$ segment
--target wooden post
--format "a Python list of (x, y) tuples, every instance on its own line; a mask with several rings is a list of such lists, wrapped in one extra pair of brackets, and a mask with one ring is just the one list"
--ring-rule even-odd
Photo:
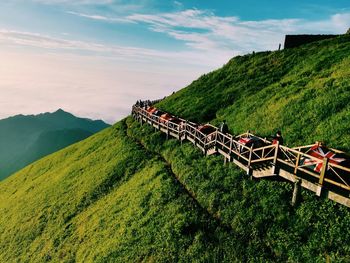
[(278, 171), (277, 167), (277, 163), (279, 150), (279, 143), (277, 140), (276, 146), (275, 153), (273, 161), (274, 166), (273, 170), (273, 174), (275, 174), (276, 175)]
[(232, 135), (230, 138), (230, 155), (232, 153), (233, 141)]
[(233, 140), (232, 136), (231, 135), (230, 142), (230, 150), (229, 154), (230, 158), (229, 160), (231, 163), (232, 159), (232, 154)]
[(264, 158), (265, 150), (265, 146), (262, 150), (262, 154), (261, 158), (263, 159)]
[(299, 153), (298, 153), (296, 161), (296, 164), (294, 170), (294, 175), (297, 175), (298, 168), (300, 161), (301, 154)]
[(320, 174), (319, 183), (321, 185), (323, 185), (324, 180), (326, 171), (327, 171), (328, 165), (328, 160), (329, 162), (328, 158), (324, 158), (323, 161), (322, 169)]
[(180, 137), (181, 135), (180, 139), (181, 145), (182, 147), (183, 141), (184, 140), (186, 139), (186, 122), (183, 124), (181, 123), (179, 128), (180, 132)]
[(208, 149), (207, 144), (208, 136), (205, 136), (203, 142), (203, 144), (204, 154), (207, 155), (207, 151)]
[(323, 164), (322, 166), (320, 175), (318, 185), (316, 192), (317, 197), (318, 196), (321, 196), (323, 185), (324, 180), (325, 176), (328, 166), (328, 161), (330, 161), (326, 158), (323, 159)]
[(292, 200), (292, 206), (296, 206), (299, 200), (300, 191), (301, 183), (300, 185), (300, 180), (297, 180), (294, 182), (294, 186)]
[(251, 175), (251, 169), (252, 171), (251, 167), (251, 163), (253, 150), (253, 144), (250, 148), (249, 156), (248, 161), (248, 166), (247, 175)]
[(169, 137), (169, 120), (167, 123), (167, 127), (166, 138), (168, 141)]
[(215, 135), (215, 139), (214, 148), (216, 152), (218, 150), (217, 143), (218, 131), (216, 131)]

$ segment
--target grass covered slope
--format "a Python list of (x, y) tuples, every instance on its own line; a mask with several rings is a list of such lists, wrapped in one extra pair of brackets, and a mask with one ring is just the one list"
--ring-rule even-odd
[(126, 137), (126, 124), (122, 122), (113, 127), (41, 160), (35, 163), (0, 183), (0, 262), (42, 262), (51, 261), (58, 262), (87, 261), (100, 262), (113, 261), (124, 262), (147, 261), (156, 262), (170, 260), (176, 261), (181, 260), (185, 262), (192, 258), (208, 260), (230, 254), (235, 246), (229, 235), (218, 222), (207, 214), (176, 180), (166, 162), (159, 156), (153, 155), (132, 139)]
[(201, 77), (186, 88), (167, 98), (158, 105), (163, 109), (191, 120), (202, 122), (210, 121), (215, 124), (226, 118), (231, 132), (235, 134), (251, 130), (262, 135), (272, 135), (277, 129), (281, 129), (288, 145), (305, 145), (313, 143), (317, 140), (324, 141), (335, 147), (350, 151), (350, 85), (350, 36), (346, 35), (335, 39), (317, 42), (297, 48), (284, 50), (277, 52), (263, 52), (234, 58), (222, 68)]
[(181, 146), (177, 140), (166, 140), (164, 135), (147, 125), (143, 126), (130, 118), (85, 140), (47, 157), (31, 165), (0, 183), (0, 262), (170, 262), (204, 262), (269, 261), (322, 262), (327, 258), (346, 261), (350, 255), (350, 233), (344, 230), (350, 226), (350, 210), (327, 200), (319, 199), (307, 192), (302, 193), (303, 202), (296, 209), (289, 205), (292, 189), (289, 183), (250, 180), (234, 166), (224, 167), (219, 156), (204, 157), (200, 151), (188, 143)]
[(231, 254), (224, 258), (224, 262), (232, 262), (236, 257), (241, 262), (322, 262), (329, 260), (333, 262), (348, 262), (350, 258), (350, 234), (347, 230), (350, 226), (350, 211), (348, 207), (342, 206), (332, 201), (319, 198), (309, 191), (302, 189), (300, 204), (296, 208), (290, 205), (294, 186), (289, 182), (265, 180), (251, 180), (233, 164), (224, 167), (222, 156), (213, 156), (205, 157), (201, 151), (188, 142), (182, 145), (175, 139), (166, 140), (164, 133), (157, 132), (149, 125), (142, 125), (129, 119), (129, 135), (140, 141), (150, 151), (161, 155), (170, 165), (177, 178), (196, 199), (200, 206), (204, 207), (210, 214), (212, 218), (219, 220), (229, 231), (230, 239), (235, 244)]

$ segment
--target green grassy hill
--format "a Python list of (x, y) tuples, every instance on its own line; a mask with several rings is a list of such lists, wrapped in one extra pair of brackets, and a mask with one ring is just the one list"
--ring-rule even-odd
[[(38, 161), (0, 183), (0, 262), (192, 262), (247, 262), (323, 262), (327, 261), (348, 262), (350, 258), (350, 210), (329, 200), (323, 200), (304, 190), (300, 205), (294, 208), (290, 205), (292, 186), (287, 182), (263, 180), (251, 181), (233, 165), (224, 167), (221, 156), (206, 157), (190, 143), (181, 144), (175, 140), (166, 140), (164, 135), (147, 125), (142, 126), (130, 117), (113, 126), (80, 142)], [(164, 109), (195, 121), (217, 123), (224, 118), (228, 120), (231, 131), (236, 133), (250, 129), (266, 135), (274, 132), (277, 128), (281, 128), (289, 145), (310, 143), (318, 139), (326, 140), (332, 146), (349, 150), (349, 107), (346, 102), (350, 99), (349, 79), (350, 73), (350, 37), (343, 37), (290, 50), (260, 53), (234, 58), (221, 69), (206, 75), (159, 104)]]
[(80, 141), (101, 130), (109, 126), (101, 120), (95, 121), (89, 119), (79, 118), (61, 109), (53, 113), (47, 113), (36, 115), (28, 115), (30, 116), (19, 115), (5, 119), (0, 120), (0, 180), (3, 179), (34, 161), (46, 155), (61, 149), (73, 143)]
[(325, 141), (333, 146), (350, 151), (350, 135), (349, 131), (350, 115), (350, 46), (350, 36), (346, 35), (333, 40), (327, 40), (306, 45), (300, 48), (289, 49), (278, 52), (263, 52), (234, 58), (222, 68), (209, 74), (204, 75), (186, 88), (169, 97), (158, 105), (163, 109), (186, 118), (200, 122), (211, 122), (217, 125), (221, 120), (226, 119), (231, 132), (235, 134), (244, 132), (249, 129), (262, 135), (272, 135), (278, 128), (282, 131), (288, 145), (306, 145), (319, 140)]

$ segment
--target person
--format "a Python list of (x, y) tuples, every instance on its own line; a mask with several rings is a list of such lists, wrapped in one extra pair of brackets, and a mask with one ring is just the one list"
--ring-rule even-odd
[(282, 131), (278, 130), (273, 138), (272, 144), (273, 142), (273, 144), (277, 144), (278, 141), (281, 146), (283, 143), (283, 138), (281, 134), (281, 132)]
[(228, 132), (228, 127), (225, 120), (224, 119), (220, 127), (220, 132), (224, 133), (222, 134), (227, 134)]
[(139, 104), (140, 108), (143, 108), (144, 106), (144, 104), (142, 100), (139, 100)]

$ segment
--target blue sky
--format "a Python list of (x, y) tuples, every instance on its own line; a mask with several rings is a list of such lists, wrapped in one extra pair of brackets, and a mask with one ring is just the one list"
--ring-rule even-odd
[(76, 114), (113, 122), (128, 114), (133, 101), (142, 98), (159, 98), (183, 87), (202, 74), (221, 66), (233, 56), (263, 50), (275, 50), (282, 43), (285, 34), (310, 33), (344, 33), (350, 26), (350, 2), (345, 0), (329, 1), (324, 0), (314, 1), (278, 1), (274, 0), (258, 1), (249, 0), (241, 1), (201, 1), (197, 0), (181, 1), (143, 0), (138, 1), (110, 0), (5, 0), (0, 2), (0, 92), (0, 118), (20, 113), (38, 113), (63, 108)]

